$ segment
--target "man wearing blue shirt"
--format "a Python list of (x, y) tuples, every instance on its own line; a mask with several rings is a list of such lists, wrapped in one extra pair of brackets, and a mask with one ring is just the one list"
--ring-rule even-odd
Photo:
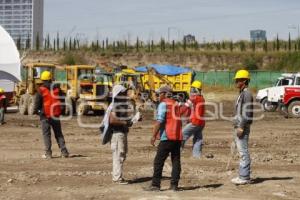
[(170, 189), (174, 191), (178, 191), (178, 184), (180, 177), (181, 168), (180, 157), (180, 150), (182, 139), (180, 112), (180, 108), (175, 100), (171, 99), (172, 93), (172, 89), (167, 86), (162, 86), (157, 92), (159, 99), (160, 104), (159, 104), (157, 112), (156, 121), (154, 127), (153, 135), (151, 139), (151, 143), (154, 147), (156, 139), (160, 136), (160, 142), (157, 149), (157, 153), (154, 162), (154, 170), (152, 182), (151, 186), (149, 188), (145, 188), (145, 190), (150, 191), (159, 191), (161, 182), (162, 174), (164, 163), (167, 158), (169, 154), (171, 154), (172, 166), (172, 176), (170, 185)]

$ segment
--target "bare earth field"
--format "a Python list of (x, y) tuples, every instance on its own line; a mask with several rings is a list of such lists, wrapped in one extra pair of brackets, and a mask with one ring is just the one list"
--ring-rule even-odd
[[(180, 183), (181, 191), (173, 192), (168, 190), (171, 166), (170, 158), (168, 159), (164, 168), (162, 186), (162, 192), (143, 192), (143, 187), (148, 186), (151, 179), (156, 148), (151, 146), (149, 141), (152, 129), (152, 113), (145, 114), (144, 121), (133, 126), (129, 134), (129, 151), (124, 170), (126, 179), (130, 180), (130, 185), (114, 185), (111, 180), (112, 154), (109, 145), (104, 146), (100, 144), (100, 137), (97, 129), (79, 127), (75, 116), (72, 120), (62, 122), (65, 139), (71, 155), (68, 159), (59, 158), (60, 154), (53, 136), (53, 151), (55, 158), (48, 160), (43, 160), (41, 156), (43, 152), (43, 144), (38, 117), (34, 116), (22, 116), (16, 113), (7, 113), (6, 118), (7, 124), (0, 127), (0, 199), (28, 199), (32, 200), (49, 199), (62, 199), (66, 200), (83, 199), (130, 199), (134, 200), (161, 199), (193, 199), (216, 200), (239, 199), (248, 200), (268, 199), (272, 200), (283, 199), (300, 199), (300, 124), (298, 119), (285, 119), (277, 113), (265, 113), (265, 118), (253, 124), (250, 139), (250, 149), (252, 160), (252, 174), (253, 184), (244, 186), (235, 186), (230, 183), (230, 179), (237, 175), (238, 163), (237, 157), (231, 162), (230, 170), (225, 170), (227, 162), (230, 157), (230, 147), (232, 132), (231, 122), (222, 120), (208, 121), (204, 133), (205, 144), (203, 148), (203, 155), (200, 160), (196, 160), (191, 157), (191, 139), (182, 155), (182, 177)], [(82, 119), (89, 123), (100, 122), (101, 117), (89, 116)], [(232, 104), (226, 103), (225, 115), (230, 115)]]

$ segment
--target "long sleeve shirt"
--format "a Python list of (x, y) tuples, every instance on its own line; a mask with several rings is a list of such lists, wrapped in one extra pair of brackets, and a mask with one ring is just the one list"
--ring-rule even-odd
[(236, 101), (235, 107), (235, 111), (234, 124), (233, 122), (234, 127), (239, 128), (243, 128), (247, 125), (248, 125), (252, 124), (253, 120), (253, 97), (251, 93), (248, 88), (244, 88), (240, 93)]

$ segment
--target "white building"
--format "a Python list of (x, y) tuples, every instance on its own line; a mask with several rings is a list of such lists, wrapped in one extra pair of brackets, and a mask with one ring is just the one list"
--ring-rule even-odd
[(19, 39), (22, 48), (25, 48), (27, 43), (27, 45), (32, 48), (36, 46), (37, 35), (39, 35), (40, 44), (42, 44), (43, 37), (43, 14), (44, 0), (0, 0), (0, 25), (4, 27), (4, 28), (11, 36), (17, 44)]

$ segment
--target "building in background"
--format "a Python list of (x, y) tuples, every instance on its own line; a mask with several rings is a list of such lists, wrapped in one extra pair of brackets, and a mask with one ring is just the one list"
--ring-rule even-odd
[(266, 38), (266, 31), (264, 30), (251, 30), (250, 33), (250, 37), (251, 41), (264, 41)]
[(196, 42), (196, 39), (194, 35), (188, 34), (189, 35), (185, 35), (183, 39), (187, 44), (192, 44)]
[(44, 0), (0, 0), (0, 24), (11, 36), (17, 45), (18, 47), (25, 48), (32, 48), (36, 46), (37, 39), (42, 46), (43, 36), (43, 24)]

